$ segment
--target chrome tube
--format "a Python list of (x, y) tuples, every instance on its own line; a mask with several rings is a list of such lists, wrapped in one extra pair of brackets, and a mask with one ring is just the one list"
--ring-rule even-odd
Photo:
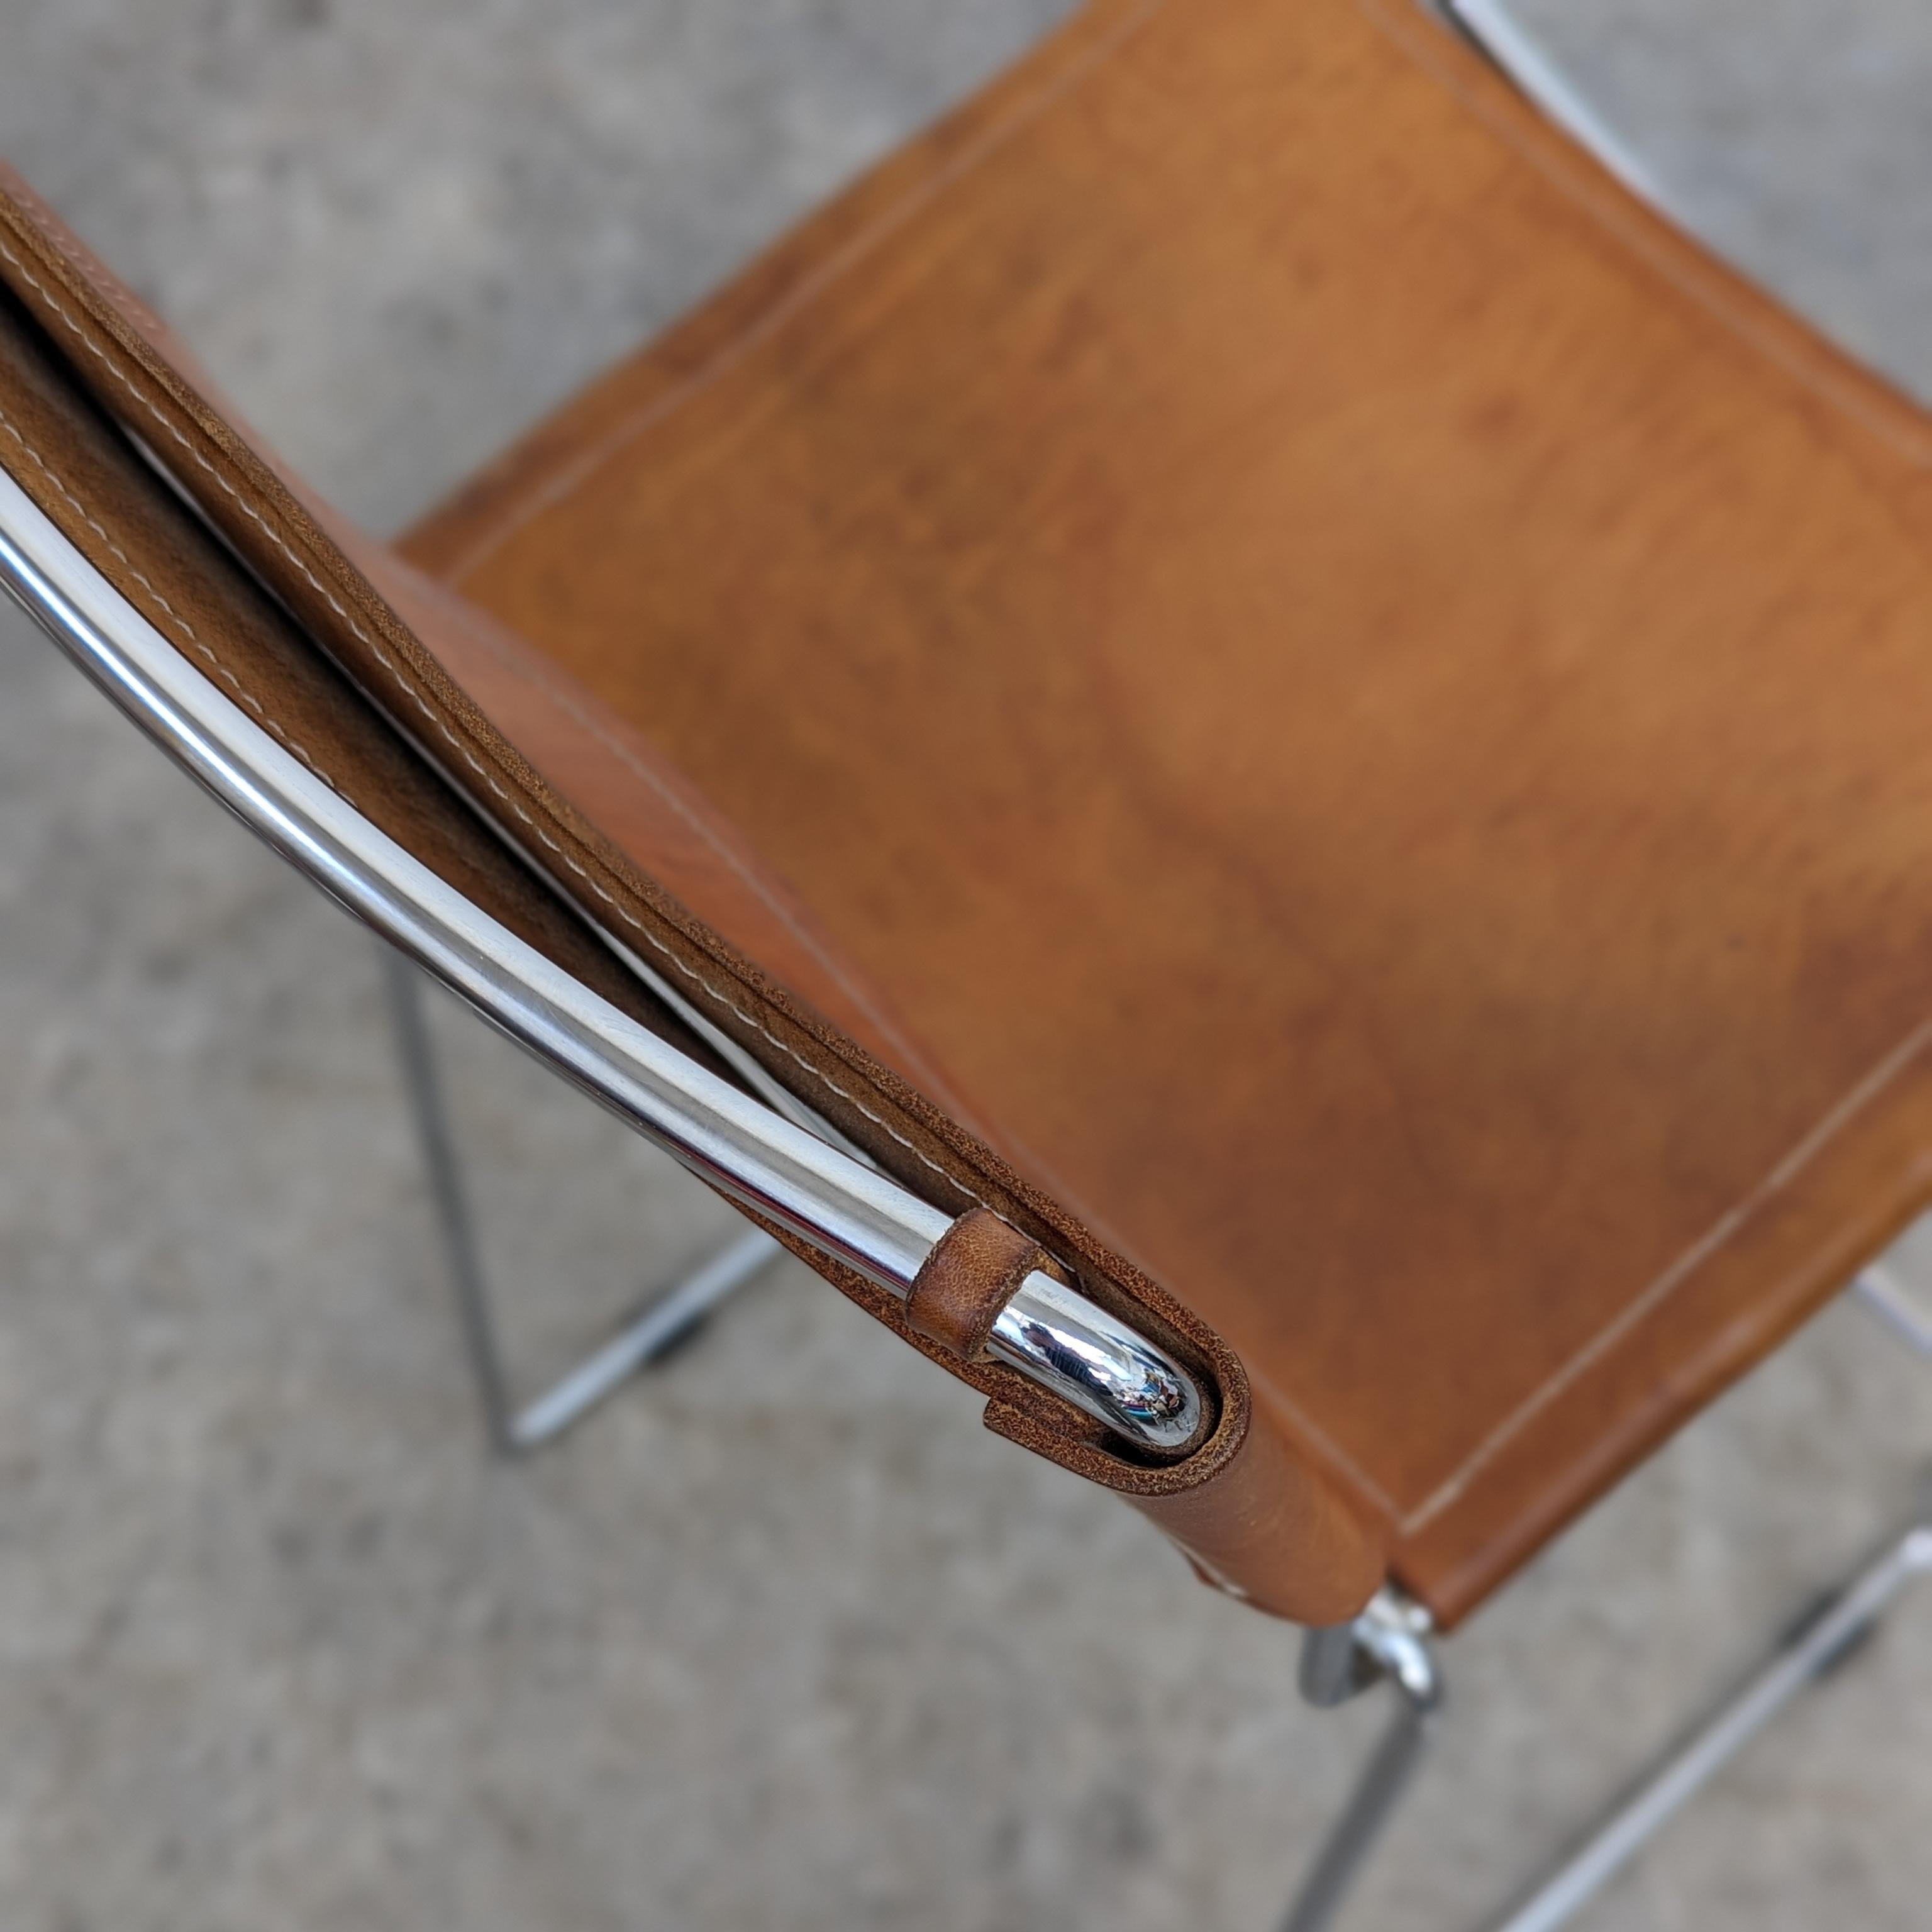
[(664, 1294), (606, 1344), (584, 1358), (534, 1400), (518, 1410), (508, 1426), (508, 1447), (520, 1453), (537, 1449), (551, 1442), (591, 1412), (646, 1366), (668, 1354), (708, 1318), (723, 1301), (784, 1253), (779, 1244), (760, 1228), (748, 1228)]
[(1923, 1359), (1932, 1361), (1932, 1312), (1922, 1307), (1888, 1267), (1880, 1262), (1868, 1265), (1854, 1281), (1853, 1287), (1862, 1303), (1893, 1335)]
[[(283, 856), (499, 1027), (724, 1193), (902, 1299), (952, 1217), (707, 1071), (594, 993), (464, 897), (302, 766), (171, 646), (61, 532), (4, 471), (0, 471), (0, 584), (128, 716)], [(992, 1352), (1144, 1449), (1177, 1453), (1198, 1433), (1204, 1410), (1200, 1390), (1185, 1369), (1105, 1310), (1042, 1273), (1029, 1276), (994, 1328)]]
[(1932, 1525), (1916, 1524), (1854, 1576), (1822, 1613), (1805, 1625), (1631, 1792), (1532, 1892), (1492, 1926), (1492, 1932), (1552, 1932), (1569, 1922), (1732, 1758), (1804, 1690), (1822, 1680), (1870, 1630), (1896, 1597), (1916, 1580), (1932, 1575)]
[(1281, 1932), (1324, 1932), (1335, 1922), (1367, 1858), (1378, 1844), (1421, 1761), (1444, 1695), (1442, 1674), (1430, 1641), (1431, 1620), (1425, 1610), (1392, 1588), (1384, 1588), (1351, 1624), (1307, 1631), (1304, 1640), (1300, 1687), (1308, 1701), (1323, 1708), (1337, 1706), (1387, 1678), (1396, 1694), (1390, 1721), (1338, 1820), (1321, 1846), (1285, 1921)]

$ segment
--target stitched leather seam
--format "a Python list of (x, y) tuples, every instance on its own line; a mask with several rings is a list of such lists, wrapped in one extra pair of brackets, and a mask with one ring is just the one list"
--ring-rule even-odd
[(119, 313), (126, 302), (132, 302), (138, 311), (144, 307), (130, 292), (115, 289), (103, 269), (68, 238), (64, 223), (46, 200), (23, 178), (14, 175), (5, 190), (40, 219), (39, 230), (42, 236), (107, 304)]
[[(850, 978), (842, 962), (826, 951), (726, 842), (641, 758), (576, 700), (544, 662), (512, 660), (492, 634), (489, 626), (472, 620), (468, 607), (452, 598), (445, 613), (463, 625), (472, 640), (514, 673), (536, 682), (551, 702), (650, 789), (730, 869), (766, 910), (819, 964), (852, 1002), (910, 1060), (922, 1065), (926, 1081), (946, 1091), (944, 1084), (897, 1025), (874, 1005), (865, 987)], [(966, 1112), (948, 1092), (949, 1110), (960, 1116)]]
[(5, 412), (0, 409), (0, 425), (52, 486), (102, 541), (154, 602), (259, 721), (296, 757), (339, 795), (354, 802), (344, 788), (273, 719), (170, 603), (49, 466)]
[[(542, 658), (530, 663), (511, 659), (485, 625), (472, 620), (470, 606), (452, 596), (445, 614), (463, 624), (474, 641), (517, 674), (531, 677), (558, 707), (667, 802), (730, 867), (759, 900), (819, 962), (854, 1004), (906, 1057), (904, 1072), (919, 1072), (932, 1098), (944, 1102), (947, 1112), (984, 1141), (995, 1140), (995, 1133), (980, 1121), (899, 1027), (872, 1004), (862, 986), (850, 980), (836, 956), (821, 950), (809, 932), (796, 923), (783, 903), (770, 896), (760, 880), (650, 766), (574, 700), (563, 683)], [(1135, 1259), (1125, 1235), (1090, 1207), (1008, 1123), (1001, 1122), (996, 1132), (1022, 1166), (1118, 1252)]]
[[(514, 668), (535, 675), (555, 703), (655, 791), (823, 967), (855, 1005), (911, 1060), (923, 1058), (890, 1018), (872, 1004), (865, 988), (850, 980), (842, 962), (822, 949), (809, 932), (798, 924), (789, 909), (769, 891), (764, 883), (682, 799), (588, 714), (580, 710), (542, 664)], [(29, 183), (16, 178), (9, 191), (40, 219), (44, 237), (98, 296), (118, 311), (125, 298), (88, 254), (68, 240), (58, 214)], [(463, 624), (472, 638), (502, 662), (509, 662), (486, 626), (471, 622), (466, 608), (452, 600), (448, 614)], [(925, 1070), (927, 1080), (943, 1085), (928, 1066)], [(954, 1098), (948, 1104), (956, 1115), (964, 1113)]]
[(1057, 102), (1082, 86), (1163, 8), (1166, 0), (1146, 0), (1108, 34), (961, 152), (902, 194), (871, 224), (787, 296), (752, 320), (681, 382), (614, 426), (590, 450), (506, 513), (496, 526), (458, 559), (444, 578), (452, 586), (460, 586), (524, 526), (576, 493), (632, 442), (705, 389), (862, 262), (916, 213), (971, 172)]
[[(1592, 176), (1603, 166), (1582, 143), (1556, 126), (1545, 110), (1498, 62), (1494, 70), (1516, 97), (1526, 104), (1558, 146), (1526, 140), (1492, 105), (1448, 68), (1424, 24), (1390, 12), (1384, 0), (1354, 0), (1364, 16), (1562, 196), (1586, 212), (1624, 247), (1786, 376), (1882, 442), (1918, 468), (1932, 464), (1932, 441), (1901, 426), (1894, 416), (1863, 393), (1858, 378), (1816, 368), (1775, 328), (1754, 318), (1706, 264), (1680, 260), (1630, 214), (1630, 202), (1692, 248), (1711, 252), (1668, 208), (1623, 188), (1609, 194)], [(1809, 332), (1830, 356), (1852, 364), (1860, 376), (1872, 380), (1862, 363), (1773, 296), (1772, 309), (1789, 325), (1796, 316), (1796, 332)], [(1574, 146), (1586, 157), (1592, 175), (1585, 175), (1567, 148)]]
[(1400, 1504), (1341, 1442), (1320, 1424), (1303, 1405), (1288, 1396), (1276, 1382), (1256, 1370), (1244, 1357), (1244, 1361), (1252, 1388), (1286, 1418), (1291, 1435), (1301, 1435), (1312, 1447), (1318, 1457), (1325, 1456), (1333, 1466), (1375, 1502), (1399, 1528), (1403, 1527)]
[(279, 533), (135, 383), (117, 362), (95, 342), (63, 304), (0, 237), (0, 256), (3, 256), (54, 310), (69, 331), (107, 370), (128, 394), (175, 440), (302, 574), (400, 685), (424, 716), (517, 818), (626, 924), (688, 980), (700, 986), (818, 1082), (847, 1102), (941, 1180), (994, 1213), (989, 1202), (824, 1071), (770, 1030), (762, 1021), (682, 958), (538, 823), (527, 808), (512, 796), (428, 703), (405, 670), (364, 628)]
[(1924, 1022), (1874, 1067), (1745, 1195), (1648, 1283), (1636, 1298), (1550, 1376), (1473, 1449), (1446, 1480), (1399, 1526), (1402, 1534), (1411, 1534), (1457, 1502), (1475, 1478), (1540, 1414), (1559, 1394), (1584, 1375), (1691, 1276), (1701, 1264), (1723, 1249), (1769, 1200), (1784, 1190), (1865, 1106), (1894, 1082), (1932, 1042), (1932, 1020)]
[[(670, 806), (733, 870), (757, 898), (816, 958), (856, 1005), (906, 1057), (908, 1073), (917, 1069), (934, 1099), (944, 1101), (947, 1112), (986, 1141), (996, 1137), (961, 1101), (947, 1082), (892, 1019), (872, 1004), (862, 986), (850, 980), (837, 956), (822, 951), (808, 930), (796, 924), (782, 902), (770, 895), (763, 883), (650, 766), (578, 703), (545, 660), (512, 660), (492, 634), (490, 626), (474, 621), (470, 605), (452, 596), (442, 607), (447, 616), (463, 624), (473, 640), (517, 675), (530, 676), (556, 706)], [(1118, 1252), (1133, 1258), (1124, 1235), (1090, 1207), (1009, 1124), (1002, 1122), (996, 1131), (1025, 1169)], [(446, 586), (431, 579), (439, 592)]]

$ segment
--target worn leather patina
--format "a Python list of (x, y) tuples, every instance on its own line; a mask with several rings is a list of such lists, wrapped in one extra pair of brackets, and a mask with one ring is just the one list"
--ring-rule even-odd
[[(1210, 1330), (810, 1002), (812, 993), (891, 1043), (882, 1007), (814, 932), (798, 906), (692, 789), (508, 637), (341, 522), (273, 465), (179, 348), (13, 176), (0, 180), (0, 464), (152, 624), (329, 784), (482, 906), (608, 998), (703, 1058), (707, 1053), (598, 934), (647, 958), (680, 995), (905, 1184), (952, 1212), (991, 1214), (1047, 1248), (1088, 1294), (1158, 1340), (1200, 1378), (1211, 1411), (1201, 1439), (1178, 1460), (1149, 1462), (1011, 1368), (919, 1334), (898, 1301), (776, 1228), (770, 1230), (870, 1312), (988, 1396), (988, 1426), (1134, 1502), (1166, 1528), (1204, 1576), (1266, 1609), (1302, 1621), (1325, 1621), (1358, 1607), (1384, 1571), (1373, 1531), (1324, 1474), (1291, 1451), (1252, 1406), (1239, 1359)], [(650, 798), (628, 806), (625, 828), (650, 827), (650, 873), (536, 771), (456, 679), (482, 652), (488, 664), (475, 680), (538, 748), (566, 718)], [(796, 992), (722, 938), (665, 885), (662, 874), (727, 913), (748, 902), (782, 934), (770, 952), (806, 988)]]
[(1210, 1441), (1173, 1468), (1135, 1468), (1003, 1370), (915, 1330), (884, 1296), (840, 1286), (989, 1396), (988, 1424), (1133, 1498), (1220, 1583), (1284, 1614), (1332, 1622), (1360, 1604), (1384, 1563), (1445, 1622), (1459, 1618), (1642, 1456), (1791, 1332), (1932, 1196), (1932, 779), (1920, 751), (1932, 593), (1924, 417), (1646, 212), (1407, 0), (1100, 0), (981, 95), (844, 195), (683, 324), (540, 426), (404, 542), (418, 575), (292, 492), (158, 334), (23, 194), (4, 203), (0, 274), (76, 385), (156, 452), (322, 654), (453, 791), (538, 866), (575, 917), (650, 954), (711, 1019), (903, 1180), (956, 1214), (983, 1205), (1204, 1367), (1221, 1393)]
[(1932, 622), (1925, 418), (1634, 201), (1452, 34), (1406, 0), (1103, 3), (767, 257), (680, 330), (590, 388), (416, 531), (405, 548), (647, 734), (780, 869), (950, 1075), (992, 1142), (1232, 1340), (1282, 1430), (1382, 1526), (1399, 1578), (1451, 1622), (1840, 1288), (1925, 1202), (1932, 1166), (1932, 782), (1921, 747)]

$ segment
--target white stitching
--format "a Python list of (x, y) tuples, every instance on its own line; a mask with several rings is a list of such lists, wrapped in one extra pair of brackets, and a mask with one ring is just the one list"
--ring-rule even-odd
[(62, 303), (0, 238), (0, 252), (58, 314), (70, 333), (104, 365), (124, 389), (210, 476), (309, 582), (355, 635), (390, 673), (424, 716), (506, 806), (610, 909), (685, 977), (700, 986), (817, 1082), (847, 1102), (943, 1180), (992, 1212), (992, 1204), (852, 1094), (773, 1033), (758, 1018), (688, 963), (615, 896), (539, 824), (458, 737), (419, 692), (408, 675), (365, 630), (294, 550), (150, 398), (142, 394), (120, 364), (96, 343)]
[(1454, 1471), (1398, 1525), (1402, 1534), (1412, 1534), (1456, 1504), (1484, 1470), (1547, 1409), (1551, 1402), (1588, 1372), (1714, 1254), (1722, 1250), (1774, 1197), (1783, 1192), (1843, 1129), (1932, 1043), (1932, 1020), (1923, 1023), (1884, 1058), (1754, 1186), (1649, 1282), (1631, 1301), (1558, 1367), (1468, 1452)]
[[(1856, 375), (1821, 368), (1814, 358), (1791, 346), (1784, 329), (1756, 318), (1727, 290), (1721, 266), (1714, 276), (1706, 262), (1682, 262), (1630, 214), (1633, 203), (1676, 238), (1700, 247), (1700, 240), (1666, 207), (1627, 188), (1608, 193), (1563, 149), (1570, 144), (1558, 131), (1556, 144), (1526, 141), (1480, 92), (1468, 86), (1444, 63), (1438, 34), (1430, 34), (1425, 20), (1390, 11), (1381, 0), (1357, 0), (1358, 7), (1382, 33), (1558, 193), (1586, 210), (1628, 250), (1784, 375), (1845, 416), (1918, 468), (1927, 466), (1932, 450), (1924, 435), (1900, 427), (1893, 412), (1864, 393), (1867, 383), (1884, 384), (1822, 330), (1798, 314), (1798, 326), (1822, 339), (1835, 359), (1852, 366)], [(1542, 112), (1512, 76), (1508, 83), (1517, 98)], [(1784, 306), (1774, 297), (1770, 307), (1781, 316)], [(1591, 168), (1601, 171), (1602, 164), (1590, 155)], [(1546, 114), (1543, 125), (1555, 129)]]
[(108, 304), (119, 311), (130, 303), (138, 311), (142, 306), (130, 292), (116, 289), (103, 266), (92, 260), (68, 232), (65, 226), (49, 203), (26, 181), (0, 164), (1, 185), (31, 214), (37, 218), (37, 231)]
[(53, 488), (80, 516), (188, 640), (201, 653), (239, 699), (284, 746), (340, 796), (348, 796), (342, 787), (268, 714), (164, 596), (139, 568), (50, 467), (4, 411), (0, 409), (0, 424)]
[(909, 189), (774, 304), (756, 316), (694, 369), (651, 401), (632, 410), (584, 452), (504, 512), (493, 529), (458, 556), (443, 576), (458, 588), (526, 524), (573, 495), (640, 436), (682, 407), (778, 331), (926, 207), (1036, 121), (1058, 100), (1072, 93), (1154, 19), (1166, 0), (1147, 0), (1001, 118)]
[[(850, 979), (842, 962), (829, 953), (739, 856), (664, 778), (573, 698), (541, 660), (529, 662), (512, 658), (472, 608), (432, 581), (429, 587), (438, 593), (437, 608), (512, 674), (532, 681), (548, 699), (645, 784), (722, 861), (766, 909), (817, 962), (864, 1016), (906, 1055), (923, 1064), (923, 1058), (890, 1016), (877, 1009), (865, 988)], [(951, 1103), (955, 1113), (961, 1111), (956, 1099)], [(927, 1066), (927, 1078), (939, 1078)]]

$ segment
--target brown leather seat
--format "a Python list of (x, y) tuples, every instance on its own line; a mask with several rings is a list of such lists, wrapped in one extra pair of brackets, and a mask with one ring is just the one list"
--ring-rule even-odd
[[(1172, 1467), (1136, 1465), (984, 1360), (946, 1364), (988, 1395), (992, 1425), (1137, 1502), (1220, 1577), (1284, 1613), (1327, 1622), (1358, 1608), (1383, 1560), (1445, 1621), (1461, 1616), (1573, 1514), (1802, 1320), (1932, 1195), (1932, 782), (1918, 754), (1931, 595), (1924, 420), (1637, 207), (1410, 0), (1100, 0), (1006, 78), (848, 194), (660, 345), (597, 385), (415, 533), (408, 551), (463, 596), (424, 583), (292, 492), (146, 319), (19, 183), (0, 176), (0, 465), (134, 603), (420, 857), (647, 1024), (676, 1022), (590, 930), (644, 950), (702, 1015), (947, 1213), (992, 1207), (1196, 1364), (1220, 1392), (1211, 1434)], [(231, 556), (158, 484), (109, 418), (156, 453)], [(820, 1259), (849, 1294), (932, 1354), (891, 1299)]]
[[(1926, 422), (1637, 207), (1408, 0), (1102, 0), (983, 96), (865, 182), (664, 342), (600, 382), (413, 534), (407, 552), (546, 654), (547, 671), (478, 630), (440, 641), (450, 669), (555, 784), (715, 925), (940, 1100), (1232, 1340), (1276, 1420), (1389, 1531), (1401, 1580), (1450, 1621), (1832, 1293), (1932, 1192), (1932, 771), (1922, 752), (1932, 664)], [(668, 836), (663, 760), (684, 774), (794, 887), (824, 938)]]

